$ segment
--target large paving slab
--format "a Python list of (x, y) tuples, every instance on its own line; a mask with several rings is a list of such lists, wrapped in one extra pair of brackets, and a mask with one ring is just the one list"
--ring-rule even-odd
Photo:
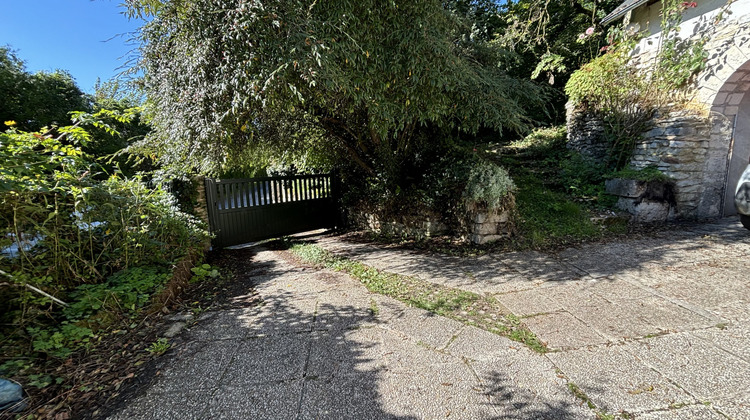
[(611, 413), (623, 411), (633, 414), (662, 409), (672, 406), (697, 403), (696, 399), (673, 383), (666, 377), (646, 364), (623, 346), (606, 347), (600, 346), (594, 348), (555, 353), (548, 356), (566, 375), (572, 382), (576, 384), (600, 407)]
[(707, 402), (732, 396), (747, 397), (750, 392), (750, 363), (716, 346), (711, 342), (687, 333), (679, 333), (646, 339), (633, 343), (629, 350), (637, 357), (702, 402)]

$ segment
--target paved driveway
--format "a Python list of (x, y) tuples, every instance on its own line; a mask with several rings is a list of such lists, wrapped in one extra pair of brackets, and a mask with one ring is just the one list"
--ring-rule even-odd
[(340, 241), (335, 237), (319, 240), (320, 244), (331, 250), (384, 270), (415, 276), (433, 282), (494, 296), (516, 315), (523, 317), (523, 322), (555, 351), (545, 356), (589, 397), (596, 406), (610, 413), (629, 412), (640, 418), (723, 418), (720, 414), (739, 419), (750, 419), (750, 232), (742, 228), (735, 217), (708, 224), (675, 226), (673, 230), (646, 238), (623, 240), (605, 244), (591, 244), (565, 250), (555, 255), (533, 252), (494, 254), (471, 259), (432, 255)]
[(496, 254), (469, 259), (429, 254), (341, 241), (337, 236), (318, 239), (319, 245), (378, 268), (496, 297), (555, 351), (541, 355), (503, 337), (419, 310), (371, 292), (344, 274), (300, 266), (289, 261), (283, 253), (259, 249), (234, 251), (247, 260), (247, 290), (233, 298), (229, 309), (209, 313), (177, 340), (181, 344), (164, 358), (159, 377), (111, 418), (121, 419), (264, 418), (336, 419), (340, 418), (575, 419), (596, 418), (597, 414), (630, 415), (638, 419), (750, 419), (750, 289), (748, 283), (750, 236), (734, 219), (710, 224), (684, 227), (645, 239), (634, 239), (572, 248), (555, 255), (533, 252)]

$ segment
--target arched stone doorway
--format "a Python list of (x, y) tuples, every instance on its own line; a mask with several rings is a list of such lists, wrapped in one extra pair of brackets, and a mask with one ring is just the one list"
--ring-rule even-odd
[[(736, 69), (715, 95), (711, 110), (717, 117), (717, 124), (731, 124), (731, 136), (726, 146), (726, 160), (721, 215), (728, 216), (736, 214), (733, 201), (735, 187), (750, 158), (750, 94), (746, 94), (750, 91), (750, 60)], [(713, 168), (715, 171), (722, 168)]]

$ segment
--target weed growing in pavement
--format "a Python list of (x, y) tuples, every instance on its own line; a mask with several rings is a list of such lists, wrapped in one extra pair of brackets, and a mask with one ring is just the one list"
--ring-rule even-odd
[(370, 300), (370, 305), (369, 309), (370, 313), (374, 316), (376, 316), (378, 315), (380, 311), (376, 301), (373, 299)]
[(519, 319), (511, 314), (494, 298), (434, 284), (411, 277), (385, 272), (350, 259), (338, 256), (316, 245), (311, 244), (293, 243), (289, 247), (290, 251), (306, 262), (344, 272), (362, 282), (370, 291), (391, 297), (409, 305), (427, 310), (438, 315), (457, 320), (467, 325), (475, 326), (522, 343), (538, 353), (547, 353), (547, 348), (534, 334), (523, 325)]
[(591, 409), (596, 409), (595, 405), (584, 391), (580, 389), (577, 384), (569, 380), (568, 384), (568, 388), (575, 398), (579, 399), (583, 402)]
[(157, 356), (163, 354), (168, 351), (171, 345), (166, 338), (159, 338), (158, 340), (152, 343), (146, 350), (150, 353)]
[[(593, 410), (598, 420), (632, 419), (633, 418), (631, 414), (625, 411), (615, 414), (608, 413), (606, 410), (600, 409), (596, 406), (590, 398), (578, 385), (571, 381), (566, 377), (568, 389), (574, 397), (580, 400), (588, 406), (592, 410)], [(562, 374), (559, 371), (558, 374)]]

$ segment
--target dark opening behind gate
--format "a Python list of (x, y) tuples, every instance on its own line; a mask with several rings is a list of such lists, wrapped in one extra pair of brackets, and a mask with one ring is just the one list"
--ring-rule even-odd
[(337, 190), (336, 178), (330, 174), (322, 175), (310, 175), (218, 180), (206, 179), (206, 195), (211, 232), (216, 235), (212, 242), (214, 247), (219, 248), (322, 228), (335, 228), (338, 221)]

